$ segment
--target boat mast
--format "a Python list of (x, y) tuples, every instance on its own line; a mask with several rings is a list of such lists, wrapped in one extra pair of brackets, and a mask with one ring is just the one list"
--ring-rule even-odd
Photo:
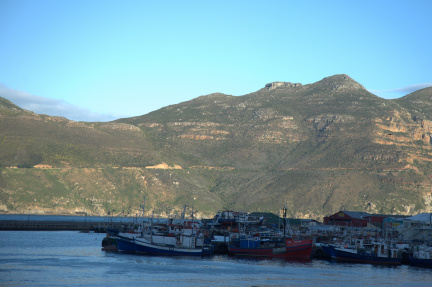
[(141, 206), (141, 232), (145, 231), (144, 230), (144, 226), (145, 214), (145, 203), (146, 197), (144, 194), (143, 203)]
[(183, 226), (185, 226), (185, 221), (186, 223), (185, 217), (186, 209), (187, 205), (185, 203), (181, 216), (181, 220), (183, 221), (181, 221)]
[(152, 213), (150, 225), (150, 242), (153, 243), (152, 239), (153, 231), (153, 216), (154, 212), (152, 210)]
[(283, 218), (284, 216), (283, 224), (283, 238), (285, 241), (286, 237), (286, 218), (287, 208), (287, 204), (285, 204), (283, 211)]

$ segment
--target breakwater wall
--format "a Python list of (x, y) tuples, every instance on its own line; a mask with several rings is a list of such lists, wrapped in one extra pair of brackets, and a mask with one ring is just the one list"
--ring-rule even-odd
[(124, 223), (112, 222), (87, 222), (65, 221), (44, 221), (4, 220), (0, 220), (0, 230), (7, 231), (5, 230), (26, 231), (59, 231), (63, 230), (76, 231), (92, 231), (96, 232), (105, 233), (107, 228), (111, 228), (119, 230), (122, 230), (128, 226)]

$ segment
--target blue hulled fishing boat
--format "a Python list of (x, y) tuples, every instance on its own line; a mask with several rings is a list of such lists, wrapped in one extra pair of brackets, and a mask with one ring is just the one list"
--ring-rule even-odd
[(201, 231), (199, 222), (192, 220), (185, 220), (184, 217), (186, 206), (185, 205), (180, 221), (175, 223), (173, 219), (169, 219), (167, 223), (153, 225), (152, 221), (146, 225), (143, 223), (140, 229), (133, 232), (123, 233), (119, 233), (115, 236), (117, 243), (118, 252), (140, 253), (143, 254), (197, 256), (208, 255), (212, 253), (212, 247), (204, 232)]
[(432, 268), (432, 247), (424, 246), (415, 246), (413, 252), (412, 256), (409, 257), (409, 264), (413, 266), (427, 267)]
[(395, 248), (391, 248), (388, 244), (381, 242), (375, 242), (373, 246), (372, 250), (368, 252), (361, 249), (357, 247), (349, 248), (342, 246), (329, 245), (331, 250), (330, 252), (333, 258), (339, 261), (344, 261), (364, 263), (374, 264), (389, 265), (402, 265), (402, 257), (398, 255), (399, 249)]

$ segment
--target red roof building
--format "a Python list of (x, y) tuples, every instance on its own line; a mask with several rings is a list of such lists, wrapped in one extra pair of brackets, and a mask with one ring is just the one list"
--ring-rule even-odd
[(324, 217), (324, 225), (331, 225), (351, 227), (366, 227), (369, 221), (369, 216), (370, 218), (371, 214), (364, 212), (344, 211), (340, 211), (336, 213), (327, 217)]
[(324, 217), (323, 221), (324, 225), (331, 225), (351, 227), (367, 227), (368, 223), (370, 223), (378, 227), (383, 227), (383, 223), (386, 218), (395, 218), (402, 219), (408, 217), (403, 215), (394, 215), (374, 214), (370, 214), (366, 212), (361, 212), (347, 211), (343, 210), (336, 213), (327, 217)]

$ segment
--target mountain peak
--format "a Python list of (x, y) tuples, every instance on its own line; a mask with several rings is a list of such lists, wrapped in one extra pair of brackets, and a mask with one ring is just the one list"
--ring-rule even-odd
[(326, 77), (320, 81), (319, 81), (313, 84), (315, 85), (319, 85), (324, 87), (328, 87), (335, 91), (350, 90), (366, 90), (362, 85), (357, 82), (347, 75), (345, 74), (338, 74), (328, 77)]
[[(335, 74), (337, 75), (330, 76), (312, 84), (313, 85), (317, 85), (323, 88), (329, 88), (334, 91), (349, 90), (367, 90), (363, 86), (354, 80), (346, 74)], [(304, 86), (300, 83), (296, 83), (279, 81), (275, 81), (265, 85), (265, 89), (271, 90), (287, 88), (298, 87)]]

